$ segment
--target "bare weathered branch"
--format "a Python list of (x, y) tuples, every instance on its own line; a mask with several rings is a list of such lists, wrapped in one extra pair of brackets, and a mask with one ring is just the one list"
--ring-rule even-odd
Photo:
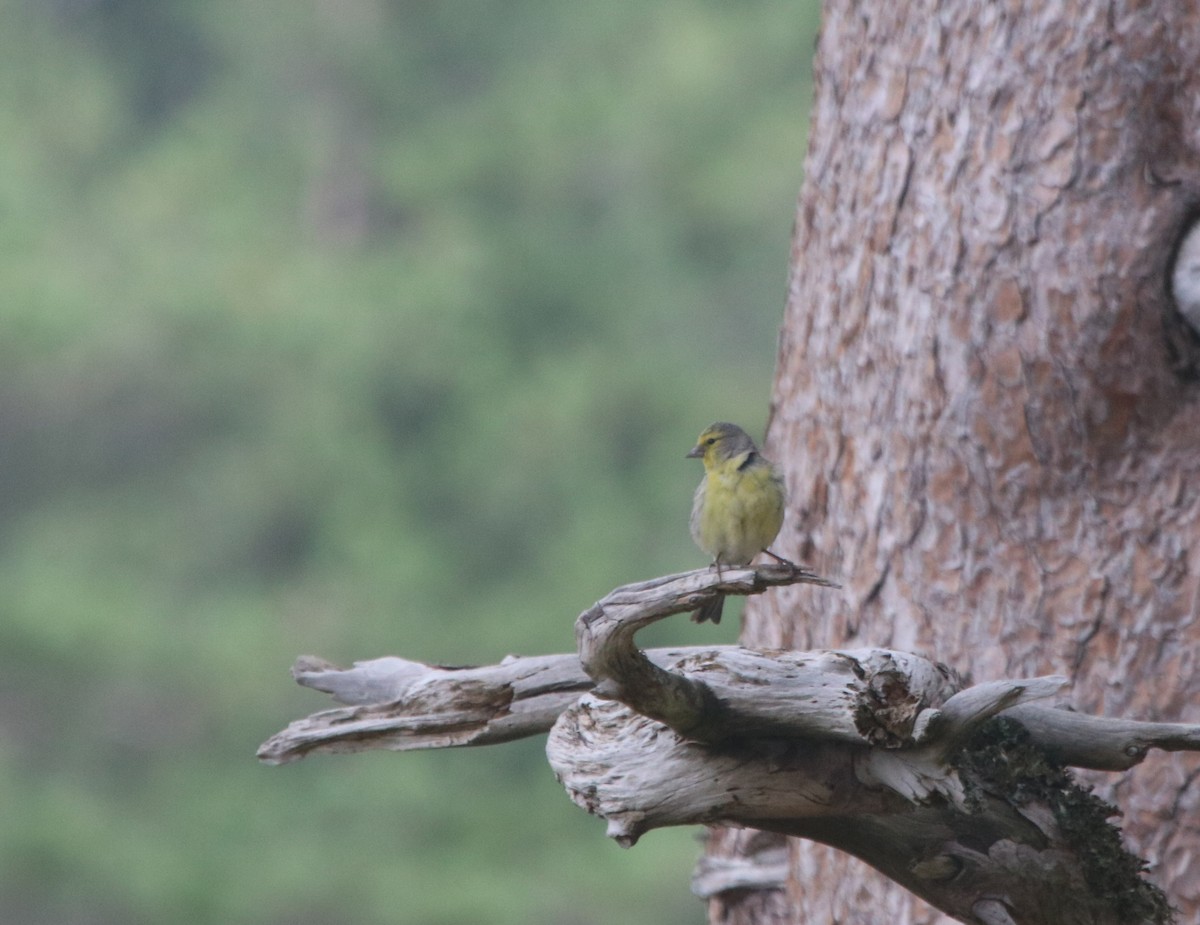
[(1020, 706), (1005, 713), (1024, 725), (1037, 745), (1051, 757), (1067, 766), (1107, 771), (1123, 771), (1140, 764), (1152, 748), (1169, 751), (1200, 751), (1200, 725), (1150, 722), (1087, 715), (1061, 708), (1050, 708), (1043, 706)]
[(940, 759), (944, 761), (948, 756), (963, 746), (987, 720), (1017, 705), (1054, 696), (1067, 684), (1067, 679), (1060, 676), (1050, 676), (1021, 682), (1005, 681), (986, 682), (956, 693), (939, 709), (926, 711), (922, 714), (914, 731), (914, 738), (918, 744), (937, 743), (940, 747)]
[[(1116, 842), (1132, 904), (1114, 918), (1112, 897), (1095, 885), (1117, 875), (1096, 866), (1071, 813), (1084, 812), (1089, 840), (1116, 839), (1099, 808), (1046, 758), (1101, 769), (1122, 769), (1140, 762), (1150, 748), (1200, 751), (1200, 727), (1092, 717), (1040, 705), (1064, 685), (1062, 677), (993, 681), (965, 689), (953, 670), (920, 656), (891, 650), (769, 651), (730, 646), (638, 651), (633, 634), (655, 620), (694, 609), (711, 593), (754, 593), (772, 585), (824, 581), (802, 569), (770, 565), (759, 569), (704, 570), (619, 588), (584, 614), (576, 624), (581, 654), (506, 658), (496, 666), (437, 667), (397, 658), (375, 659), (343, 671), (315, 658), (300, 658), (293, 671), (296, 679), (349, 705), (300, 720), (264, 743), (258, 755), (268, 763), (283, 763), (314, 753), (492, 744), (549, 730), (547, 758), (574, 801), (607, 821), (609, 835), (625, 846), (655, 827), (720, 822), (821, 841), (856, 855), (963, 922), (1063, 925), (1163, 921), (1161, 895), (1142, 881)], [(761, 872), (728, 870), (707, 880), (707, 895), (763, 878)], [(997, 715), (1017, 722), (987, 725)]]
[(749, 568), (704, 569), (628, 585), (616, 589), (579, 617), (575, 627), (580, 661), (586, 673), (597, 682), (596, 694), (628, 703), (645, 716), (652, 717), (693, 738), (712, 742), (728, 735), (728, 717), (722, 716), (721, 705), (706, 685), (692, 681), (683, 674), (664, 670), (645, 657), (633, 642), (635, 634), (648, 625), (675, 614), (695, 610), (720, 593), (748, 595), (759, 593), (769, 587), (805, 583), (836, 588), (835, 584), (804, 567), (787, 564), (775, 564)]
[[(327, 693), (351, 707), (325, 710), (295, 722), (263, 743), (258, 756), (267, 763), (281, 764), (315, 753), (343, 753), (379, 749), (404, 750), (493, 744), (548, 732), (560, 714), (594, 686), (574, 653), (529, 657), (510, 656), (496, 665), (477, 667), (433, 666), (396, 657), (378, 658), (343, 669), (311, 657), (300, 657), (292, 671), (298, 683)], [(689, 670), (712, 684), (717, 697), (737, 702), (728, 709), (758, 730), (784, 738), (827, 736), (853, 742), (861, 737), (840, 707), (831, 706), (838, 696), (832, 692), (854, 674), (849, 665), (872, 662), (863, 652), (876, 652), (876, 661), (910, 655), (879, 650), (785, 653), (721, 646), (645, 650), (650, 660), (662, 669)], [(1090, 716), (1061, 708), (1024, 704), (1002, 710), (1027, 728), (1034, 743), (1067, 766), (1110, 771), (1126, 770), (1140, 763), (1151, 749), (1200, 751), (1200, 726)], [(911, 732), (915, 744), (923, 744), (948, 706), (919, 713)], [(788, 663), (776, 685), (766, 683), (768, 666), (783, 658)], [(717, 681), (712, 667), (724, 662), (731, 666), (732, 677)], [(881, 728), (867, 738), (885, 742), (899, 727)], [(971, 688), (953, 695), (947, 706), (977, 689)], [(799, 688), (790, 694), (773, 688), (794, 685)], [(843, 665), (843, 673), (829, 674), (836, 665)], [(805, 712), (789, 715), (790, 708)], [(881, 669), (876, 678), (889, 676)], [(1059, 679), (1042, 679), (1056, 685)]]
[(775, 890), (784, 888), (790, 868), (787, 839), (774, 833), (748, 828), (739, 830), (742, 851), (738, 855), (715, 856), (710, 853), (702, 856), (693, 872), (691, 887), (693, 894), (707, 899), (724, 893), (748, 890)]
[[(506, 658), (497, 665), (477, 667), (434, 666), (391, 656), (358, 663), (346, 670), (307, 655), (298, 659), (291, 672), (299, 684), (329, 693), (348, 706), (317, 713), (294, 722), (261, 745), (257, 756), (269, 764), (283, 764), (313, 753), (343, 753), (376, 749), (407, 750), (493, 744), (547, 732), (561, 713), (593, 686), (574, 654)], [(662, 658), (677, 656), (682, 650), (661, 650)]]
[(1064, 833), (1063, 824), (1100, 826), (1105, 811), (1078, 807), (1066, 784), (1025, 773), (1020, 752), (1013, 753), (1014, 782), (970, 776), (937, 761), (935, 750), (852, 746), (837, 741), (754, 739), (735, 747), (707, 746), (689, 740), (620, 704), (588, 695), (564, 714), (551, 732), (546, 751), (560, 779), (576, 803), (608, 821), (608, 835), (624, 846), (633, 845), (647, 830), (666, 825), (722, 822), (820, 841), (858, 856), (939, 908), (964, 922), (995, 921), (1002, 911), (1014, 925), (1112, 925), (1161, 921), (1153, 889), (1142, 882), (1143, 893), (1122, 914), (1113, 914), (1113, 894), (1096, 889), (1095, 880), (1107, 877), (1127, 895), (1139, 881), (1114, 861), (1095, 862), (1095, 832), (1082, 844), (1076, 831)]

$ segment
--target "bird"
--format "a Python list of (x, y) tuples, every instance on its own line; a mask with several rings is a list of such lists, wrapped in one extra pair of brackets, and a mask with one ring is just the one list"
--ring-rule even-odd
[[(705, 474), (695, 493), (690, 522), (691, 535), (699, 548), (711, 557), (719, 575), (722, 565), (747, 565), (761, 551), (784, 563), (788, 561), (768, 550), (783, 524), (786, 499), (784, 480), (776, 467), (762, 455), (749, 435), (737, 425), (719, 421), (704, 429), (686, 458), (703, 459)], [(693, 621), (720, 623), (725, 595), (719, 594), (692, 614)]]

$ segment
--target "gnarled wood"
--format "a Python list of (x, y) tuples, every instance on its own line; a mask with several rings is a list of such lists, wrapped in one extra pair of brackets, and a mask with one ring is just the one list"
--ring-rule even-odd
[[(390, 656), (357, 663), (346, 670), (309, 656), (299, 658), (291, 671), (299, 684), (327, 692), (348, 707), (324, 710), (295, 722), (263, 743), (257, 756), (268, 764), (281, 764), (319, 753), (347, 753), (379, 749), (404, 750), (489, 745), (548, 732), (561, 713), (595, 688), (575, 653), (527, 657), (510, 656), (492, 666), (445, 667)], [(693, 672), (698, 682), (710, 684), (719, 697), (737, 702), (743, 715), (764, 734), (785, 737), (813, 736), (881, 744), (895, 741), (896, 718), (864, 736), (854, 725), (855, 701), (842, 686), (856, 676), (849, 666), (918, 665), (927, 685), (947, 669), (891, 650), (848, 650), (805, 653), (700, 646), (645, 650), (645, 655), (663, 670)], [(1033, 704), (1003, 709), (1027, 728), (1033, 742), (1065, 766), (1110, 771), (1127, 770), (1143, 761), (1150, 749), (1200, 751), (1200, 726), (1099, 717)], [(926, 726), (937, 723), (938, 709), (910, 715), (913, 743), (926, 743)], [(953, 681), (927, 689), (949, 700), (952, 711), (978, 695), (975, 688), (953, 695)], [(803, 693), (763, 696), (778, 661), (780, 685), (798, 684)]]
[(742, 718), (722, 711), (722, 701), (713, 698), (707, 686), (689, 680), (685, 674), (663, 670), (645, 657), (632, 641), (637, 630), (673, 614), (695, 610), (712, 599), (717, 592), (749, 595), (771, 586), (804, 583), (836, 588), (835, 584), (806, 568), (787, 563), (748, 568), (705, 569), (618, 588), (578, 618), (575, 626), (581, 665), (597, 683), (597, 694), (626, 702), (643, 714), (699, 740), (719, 740), (729, 727), (738, 725)]
[[(881, 649), (792, 652), (723, 647), (638, 651), (633, 641), (637, 628), (696, 607), (697, 595), (714, 590), (755, 594), (773, 583), (818, 582), (809, 572), (770, 566), (716, 575), (706, 570), (618, 588), (578, 619), (582, 655), (510, 657), (491, 667), (450, 668), (385, 657), (342, 671), (316, 659), (301, 659), (294, 670), (297, 680), (352, 704), (302, 719), (262, 745), (261, 759), (279, 764), (311, 753), (489, 744), (550, 729), (547, 758), (574, 801), (607, 821), (609, 835), (625, 846), (655, 827), (719, 822), (820, 841), (860, 857), (932, 904), (965, 922), (1008, 921), (1018, 925), (1165, 922), (1162, 897), (1143, 881), (1103, 821), (1105, 812), (1045, 757), (1096, 767), (1130, 767), (1152, 748), (1200, 750), (1200, 727), (1096, 718), (1036, 704), (1058, 693), (1062, 677), (990, 682), (966, 688), (952, 670), (917, 655)], [(1094, 861), (1094, 839), (1109, 842), (1111, 870)], [(1096, 885), (1105, 878), (1121, 883), (1127, 903)], [(763, 878), (728, 868), (728, 883)], [(710, 872), (704, 892), (720, 892), (721, 877)], [(649, 694), (638, 686), (652, 675)]]

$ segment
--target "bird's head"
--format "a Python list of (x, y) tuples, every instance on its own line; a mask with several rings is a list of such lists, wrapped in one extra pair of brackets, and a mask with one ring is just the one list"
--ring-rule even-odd
[(752, 440), (746, 432), (736, 425), (724, 422), (719, 422), (711, 425), (700, 434), (695, 445), (687, 455), (688, 458), (702, 458), (707, 470), (756, 448)]

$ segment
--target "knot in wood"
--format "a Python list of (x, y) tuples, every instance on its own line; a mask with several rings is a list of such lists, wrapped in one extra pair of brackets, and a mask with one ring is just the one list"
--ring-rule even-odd
[(926, 705), (923, 698), (911, 690), (908, 681), (908, 676), (897, 668), (879, 671), (866, 678), (859, 697), (855, 715), (856, 728), (870, 744), (888, 747), (898, 747), (911, 741), (913, 727), (919, 713)]

